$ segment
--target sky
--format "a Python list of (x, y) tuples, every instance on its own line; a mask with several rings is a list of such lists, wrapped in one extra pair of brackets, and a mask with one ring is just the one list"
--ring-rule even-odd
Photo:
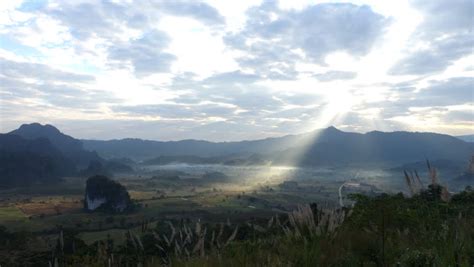
[(10, 0), (0, 2), (0, 132), (9, 132), (24, 123), (38, 122), (52, 124), (64, 132), (78, 138), (91, 139), (115, 139), (128, 137), (161, 140), (202, 139), (216, 141), (231, 141), (262, 138), (307, 132), (333, 125), (341, 130), (358, 132), (407, 130), (461, 135), (474, 133), (474, 0), (449, 0), (384, 1), (376, 0), (336, 1), (294, 0), (282, 1), (217, 0), (200, 1), (84, 1)]

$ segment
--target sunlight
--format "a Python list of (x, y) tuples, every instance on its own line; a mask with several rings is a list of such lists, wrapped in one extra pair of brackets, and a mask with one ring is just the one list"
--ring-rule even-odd
[[(299, 164), (306, 154), (318, 140), (322, 130), (334, 125), (343, 120), (347, 113), (351, 111), (352, 107), (358, 103), (358, 97), (350, 93), (350, 90), (346, 89), (335, 89), (328, 93), (325, 99), (325, 104), (321, 110), (317, 110), (313, 113), (314, 119), (310, 120), (311, 123), (306, 127), (308, 134), (305, 138), (300, 139), (298, 143), (291, 148), (293, 153), (288, 166), (276, 166), (271, 168), (273, 177), (279, 177), (283, 182), (289, 175)], [(268, 169), (262, 170), (256, 177), (265, 177), (268, 173)]]

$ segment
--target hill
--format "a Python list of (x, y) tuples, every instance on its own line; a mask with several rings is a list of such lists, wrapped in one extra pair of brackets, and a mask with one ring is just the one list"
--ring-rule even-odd
[(288, 136), (258, 140), (233, 142), (214, 142), (199, 140), (161, 141), (157, 141), (126, 138), (128, 139), (101, 141), (103, 140), (82, 140), (85, 149), (97, 151), (101, 156), (106, 158), (119, 157), (127, 157), (136, 160), (144, 160), (161, 156), (187, 156), (212, 157), (232, 154), (247, 155), (258, 153), (272, 153), (284, 150), (290, 147), (295, 143), (307, 138), (308, 135), (288, 135)]
[[(305, 134), (238, 142), (214, 142), (195, 140), (171, 141), (167, 142), (135, 139), (128, 139), (104, 141), (92, 140), (82, 140), (86, 149), (97, 151), (102, 157), (128, 157), (139, 160), (161, 157), (187, 156), (195, 161), (195, 157), (217, 157), (232, 155), (246, 159), (254, 154), (262, 155), (263, 159), (271, 161), (275, 164), (313, 165), (321, 164), (378, 163), (409, 163), (418, 161), (448, 159), (454, 161), (467, 161), (474, 153), (474, 145), (445, 134), (410, 132), (380, 132), (376, 131), (363, 134), (341, 131), (333, 127), (324, 129)], [(187, 157), (181, 157), (184, 161)]]
[(470, 134), (472, 135), (468, 135), (456, 136), (457, 138), (462, 140), (466, 142), (469, 142), (474, 143), (474, 134)]
[(106, 163), (99, 155), (106, 158), (129, 158), (136, 160), (144, 161), (148, 164), (159, 164), (178, 163), (247, 165), (266, 164), (270, 162), (275, 165), (315, 166), (319, 165), (356, 164), (403, 164), (429, 160), (449, 160), (455, 162), (466, 162), (474, 153), (474, 144), (462, 141), (458, 138), (444, 134), (413, 132), (383, 132), (375, 131), (363, 134), (350, 132), (345, 132), (332, 127), (303, 134), (249, 141), (231, 142), (215, 142), (195, 140), (170, 141), (166, 142), (136, 139), (129, 139), (102, 141), (98, 140), (78, 140), (62, 133), (53, 126), (33, 123), (24, 125), (10, 133), (21, 136), (26, 139), (46, 138), (66, 157), (70, 159), (80, 168), (84, 169), (92, 162)]
[(40, 138), (32, 140), (25, 139), (16, 135), (4, 134), (0, 134), (0, 187), (22, 186), (40, 183), (48, 183), (60, 181), (60, 177), (73, 174), (75, 171), (74, 163), (68, 159), (45, 138)]
[(42, 138), (48, 139), (52, 145), (62, 152), (63, 155), (73, 161), (78, 167), (82, 168), (88, 165), (92, 161), (103, 161), (96, 152), (88, 151), (85, 150), (81, 141), (64, 134), (52, 125), (42, 125), (38, 123), (33, 123), (29, 124), (24, 124), (8, 134), (21, 136), (23, 138), (31, 140)]
[(291, 148), (276, 156), (273, 161), (279, 163), (288, 163), (297, 158), (297, 165), (338, 164), (401, 164), (422, 161), (426, 159), (435, 160), (445, 160), (467, 162), (474, 153), (474, 146), (471, 144), (448, 135), (432, 133), (408, 132), (383, 132), (375, 131), (363, 134), (357, 133), (344, 132), (333, 128), (329, 128), (325, 130), (308, 145), (304, 147)]
[(131, 210), (133, 207), (129, 194), (123, 185), (117, 182), (112, 180), (105, 176), (96, 175), (87, 179), (84, 201), (84, 209), (88, 211), (100, 211), (117, 213)]

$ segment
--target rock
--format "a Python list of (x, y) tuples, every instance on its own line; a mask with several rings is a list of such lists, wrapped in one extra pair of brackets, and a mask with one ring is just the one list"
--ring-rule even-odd
[(88, 211), (100, 211), (116, 213), (131, 211), (133, 207), (129, 194), (123, 185), (117, 182), (112, 180), (105, 176), (99, 175), (90, 177), (87, 181), (84, 202), (84, 208)]

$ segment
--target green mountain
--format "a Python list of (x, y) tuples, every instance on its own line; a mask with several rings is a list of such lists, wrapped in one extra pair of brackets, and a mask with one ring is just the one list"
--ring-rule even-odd
[(29, 140), (16, 135), (6, 134), (0, 134), (0, 187), (26, 186), (27, 185), (58, 182), (61, 177), (74, 174), (76, 170), (73, 162), (67, 158), (46, 139), (44, 138)]

